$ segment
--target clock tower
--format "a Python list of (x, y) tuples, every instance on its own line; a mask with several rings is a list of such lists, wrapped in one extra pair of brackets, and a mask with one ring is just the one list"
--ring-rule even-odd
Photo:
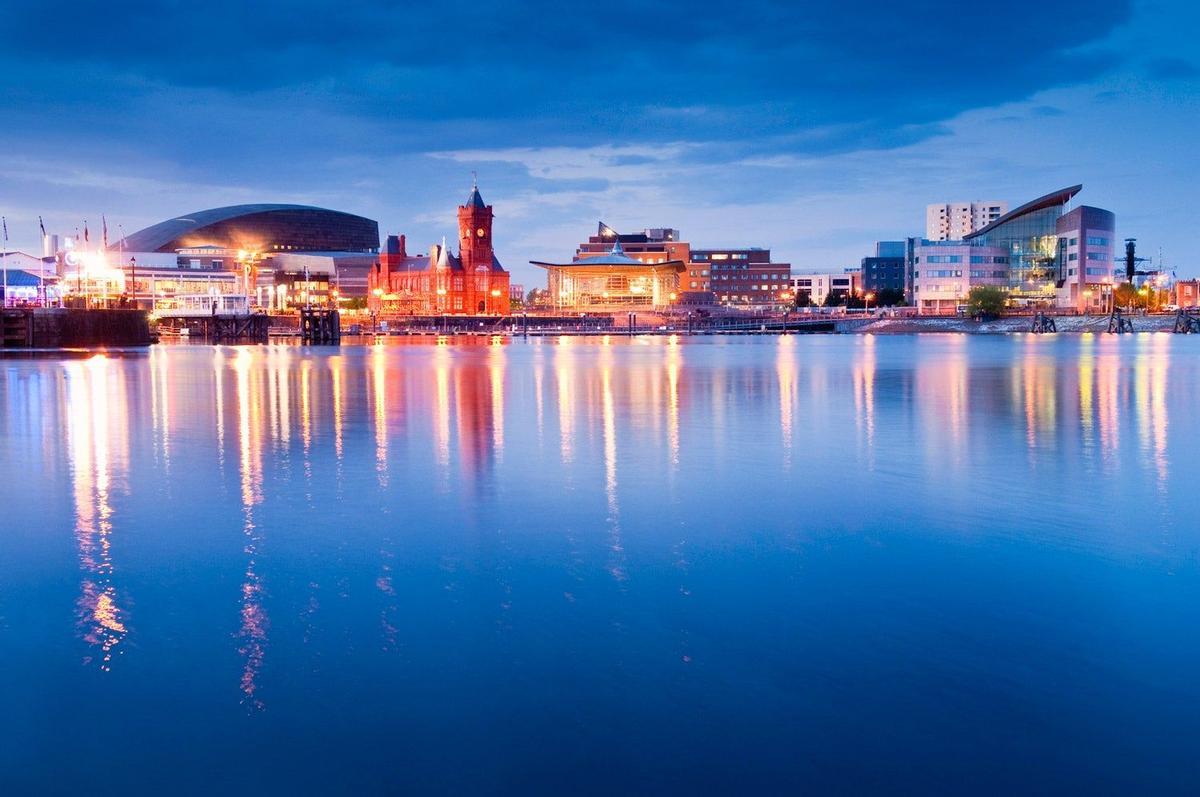
[(470, 273), (479, 270), (492, 270), (494, 259), (492, 235), (493, 208), (484, 203), (478, 190), (477, 184), (473, 182), (472, 191), (464, 205), (457, 209), (460, 240), (460, 257), (464, 271)]

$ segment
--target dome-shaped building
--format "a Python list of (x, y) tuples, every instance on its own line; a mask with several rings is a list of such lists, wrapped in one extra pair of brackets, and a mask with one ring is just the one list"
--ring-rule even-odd
[(286, 252), (345, 252), (376, 253), (379, 247), (378, 222), (364, 217), (319, 207), (285, 204), (246, 204), (204, 210), (163, 221), (127, 236), (120, 245), (125, 251), (166, 253), (203, 247), (251, 250), (263, 253)]

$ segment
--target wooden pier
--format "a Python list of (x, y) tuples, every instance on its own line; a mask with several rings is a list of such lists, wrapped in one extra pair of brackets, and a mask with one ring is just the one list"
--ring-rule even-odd
[(1055, 319), (1044, 312), (1039, 312), (1034, 315), (1031, 328), (1031, 332), (1036, 334), (1051, 333), (1056, 333), (1057, 329)]
[(1132, 320), (1125, 316), (1124, 312), (1120, 308), (1115, 308), (1109, 318), (1107, 332), (1115, 334), (1131, 333), (1135, 331), (1133, 325)]
[(300, 310), (300, 334), (302, 343), (311, 344), (340, 344), (341, 331), (340, 326), (340, 314), (337, 310), (310, 308), (305, 308)]
[(1200, 308), (1181, 308), (1176, 315), (1173, 332), (1180, 334), (1191, 334), (1200, 333)]
[(147, 315), (143, 311), (130, 309), (38, 308), (11, 308), (0, 310), (0, 348), (49, 348), (132, 347), (147, 346), (152, 342)]
[(223, 314), (181, 316), (164, 316), (159, 318), (159, 329), (161, 333), (185, 335), (190, 339), (201, 340), (211, 343), (233, 344), (238, 343), (267, 343), (270, 318), (264, 313), (248, 313), (239, 315)]

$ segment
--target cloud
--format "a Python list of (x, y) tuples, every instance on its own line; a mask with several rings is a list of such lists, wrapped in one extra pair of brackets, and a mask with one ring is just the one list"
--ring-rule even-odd
[(1147, 74), (1153, 79), (1166, 81), (1173, 80), (1186, 80), (1193, 79), (1200, 75), (1200, 69), (1193, 63), (1182, 58), (1172, 57), (1152, 59), (1146, 63)]
[[(1106, 54), (1086, 51), (1129, 17), (1129, 0), (1061, 0), (1056, 4), (1011, 0), (1002, 15), (949, 0), (924, 2), (919, 23), (906, 5), (878, 0), (848, 0), (835, 4), (753, 0), (738, 4), (666, 0), (648, 14), (640, 1), (612, 0), (604, 5), (527, 0), (493, 4), (458, 2), (398, 4), (381, 0), (261, 0), (255, 3), (132, 0), (124, 3), (66, 2), (55, 16), (30, 2), (10, 8), (5, 25), (23, 34), (9, 39), (0, 57), (0, 80), (13, 94), (73, 111), (87, 109), (98, 127), (128, 136), (123, 120), (151, 121), (141, 134), (146, 146), (170, 147), (171, 135), (188, 142), (211, 140), (226, 130), (225, 113), (247, 121), (226, 146), (268, 145), (281, 128), (293, 139), (289, 147), (316, 146), (339, 118), (359, 125), (358, 147), (385, 146), (406, 151), (526, 144), (585, 146), (601, 142), (734, 141), (763, 137), (779, 146), (831, 150), (911, 143), (912, 139), (885, 141), (895, 126), (920, 132), (971, 107), (1019, 99), (1047, 87), (1090, 79), (1112, 65)], [(946, 55), (969, 40), (972, 52), (986, 53), (986, 80), (965, 56), (960, 66), (946, 69)], [(62, 18), (86, 33), (60, 48)], [(61, 119), (42, 108), (22, 120), (33, 127)], [(210, 136), (196, 122), (195, 109), (203, 107), (215, 132)], [(834, 139), (794, 134), (809, 130), (840, 131)], [(1030, 36), (1029, 19), (1054, 36)], [(190, 118), (191, 125), (154, 122)]]

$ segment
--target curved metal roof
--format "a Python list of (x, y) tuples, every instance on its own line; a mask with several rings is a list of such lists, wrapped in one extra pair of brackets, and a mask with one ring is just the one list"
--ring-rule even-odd
[(125, 237), (121, 244), (126, 251), (152, 252), (161, 250), (173, 241), (211, 225), (243, 217), (278, 211), (314, 211), (325, 214), (372, 222), (364, 217), (320, 207), (294, 204), (244, 204), (203, 210), (170, 219), (143, 229)]
[(1065, 205), (1068, 201), (1082, 190), (1082, 183), (1044, 195), (1003, 215), (988, 225), (974, 232), (964, 236), (962, 240), (970, 240), (985, 234), (998, 226), (1018, 217), (1032, 212), (1050, 207)]

